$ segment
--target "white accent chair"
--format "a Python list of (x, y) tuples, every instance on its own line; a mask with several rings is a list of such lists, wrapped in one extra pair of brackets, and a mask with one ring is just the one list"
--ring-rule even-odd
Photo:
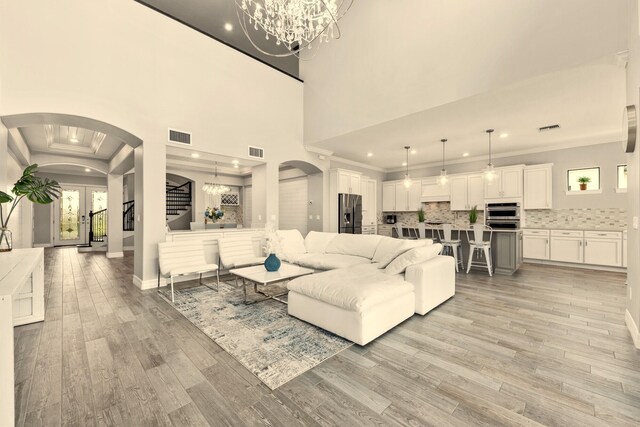
[(253, 242), (251, 236), (231, 236), (218, 239), (218, 244), (220, 257), (220, 261), (223, 267), (228, 269), (256, 265), (264, 263), (266, 257), (258, 256), (256, 255)]
[(452, 224), (443, 224), (442, 227), (438, 231), (440, 242), (443, 246), (442, 255), (450, 255), (454, 256), (456, 272), (459, 272), (459, 265), (464, 269), (464, 264), (462, 246), (460, 238), (460, 230), (453, 230)]
[[(481, 267), (486, 267), (490, 276), (492, 276), (493, 271), (493, 267), (491, 251), (491, 244), (493, 231), (491, 227), (481, 224), (475, 224), (474, 223), (471, 236), (468, 229), (466, 232), (469, 245), (469, 258), (467, 266), (467, 274), (468, 274), (472, 266)], [(484, 241), (484, 236), (485, 232), (489, 232), (489, 239)], [(475, 255), (477, 255), (477, 262), (473, 261)]]
[(215, 264), (208, 264), (205, 260), (204, 246), (202, 241), (195, 241), (191, 242), (172, 242), (158, 243), (159, 255), (158, 288), (160, 287), (160, 276), (166, 277), (170, 277), (171, 292), (172, 302), (174, 302), (174, 277), (196, 274), (199, 274), (200, 285), (202, 283), (202, 274), (209, 272), (216, 272), (217, 285), (219, 288), (219, 267)]

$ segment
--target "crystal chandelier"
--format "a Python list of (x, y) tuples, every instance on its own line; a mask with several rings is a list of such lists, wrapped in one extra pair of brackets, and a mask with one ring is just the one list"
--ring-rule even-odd
[(445, 168), (445, 144), (447, 141), (447, 139), (441, 139), (442, 145), (442, 167), (440, 175), (438, 179), (439, 184), (443, 186), (447, 184), (448, 180), (447, 172)]
[(215, 196), (223, 194), (228, 192), (231, 190), (228, 186), (221, 184), (215, 183), (218, 177), (217, 168), (217, 162), (215, 162), (214, 177), (214, 183), (207, 182), (203, 185), (202, 190), (207, 194)]
[[(235, 0), (237, 13), (240, 24), (245, 34), (253, 46), (259, 51), (267, 55), (277, 57), (284, 57), (294, 55), (299, 58), (304, 50), (312, 49), (312, 43), (318, 39), (318, 43), (327, 42), (333, 38), (340, 39), (340, 30), (337, 23), (351, 7), (353, 0)], [(265, 39), (268, 40), (273, 37), (277, 46), (283, 46), (289, 51), (277, 53), (265, 51), (259, 47), (250, 34), (251, 28), (255, 31), (262, 30), (265, 34)]]
[(411, 178), (409, 174), (409, 151), (411, 147), (409, 146), (405, 146), (406, 154), (406, 169), (405, 176), (403, 181), (404, 187), (408, 189), (412, 186), (412, 182)]
[(484, 179), (488, 182), (492, 182), (496, 177), (496, 173), (494, 169), (494, 167), (492, 163), (491, 140), (491, 136), (494, 131), (494, 129), (487, 129), (486, 132), (488, 134), (489, 138), (489, 162), (483, 173)]

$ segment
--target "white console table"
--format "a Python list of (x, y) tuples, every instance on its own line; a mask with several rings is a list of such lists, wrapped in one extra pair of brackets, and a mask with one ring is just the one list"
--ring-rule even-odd
[(0, 425), (14, 425), (14, 348), (13, 327), (36, 322), (44, 321), (44, 251), (41, 247), (33, 249), (16, 249), (10, 252), (0, 253), (0, 385)]

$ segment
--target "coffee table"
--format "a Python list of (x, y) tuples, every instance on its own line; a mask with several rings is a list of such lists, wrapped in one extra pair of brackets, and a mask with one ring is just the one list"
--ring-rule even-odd
[[(268, 294), (258, 288), (259, 285), (266, 286), (281, 282), (288, 281), (294, 278), (314, 273), (314, 270), (286, 263), (282, 263), (278, 271), (272, 272), (267, 271), (263, 265), (258, 265), (234, 269), (230, 269), (230, 273), (236, 277), (236, 280), (241, 277), (244, 296), (244, 303), (248, 305), (272, 299), (287, 304), (280, 297), (287, 295), (288, 291), (279, 294), (273, 295)], [(265, 296), (265, 298), (251, 301), (247, 300), (247, 286), (253, 283), (255, 292)]]

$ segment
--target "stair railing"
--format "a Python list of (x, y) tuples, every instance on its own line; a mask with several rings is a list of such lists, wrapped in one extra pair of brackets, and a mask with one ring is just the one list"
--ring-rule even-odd
[(189, 181), (179, 186), (167, 186), (166, 195), (166, 205), (167, 215), (172, 214), (177, 214), (180, 207), (186, 206), (192, 204), (192, 182)]
[(134, 222), (135, 215), (134, 200), (123, 202), (123, 231), (134, 231)]
[(89, 242), (104, 242), (107, 234), (107, 209), (104, 209), (96, 212), (90, 211), (89, 214)]

